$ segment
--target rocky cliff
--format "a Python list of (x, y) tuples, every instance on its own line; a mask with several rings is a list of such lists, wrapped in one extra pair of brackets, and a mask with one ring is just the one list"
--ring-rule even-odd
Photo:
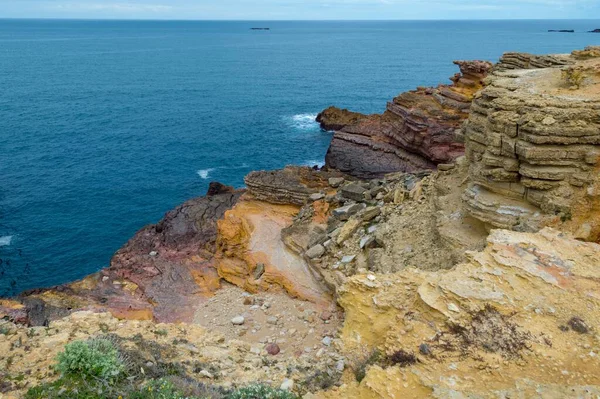
[(528, 55), (518, 56), (511, 54), (502, 58), (501, 62), (487, 80), (488, 86), (479, 93), (473, 103), (468, 121), (463, 129), (470, 163), (469, 188), (465, 193), (467, 208), (472, 215), (495, 227), (535, 231), (543, 225), (565, 222), (582, 238), (596, 240), (600, 232), (598, 222), (598, 198), (597, 194), (600, 133), (600, 103), (599, 92), (600, 74), (597, 69), (600, 58), (594, 58), (594, 47), (568, 56), (535, 57)]
[[(19, 398), (34, 384), (56, 380), (51, 359), (70, 341), (108, 335), (128, 354), (140, 352), (141, 366), (186, 388), (191, 384), (226, 389), (258, 380), (290, 390), (308, 399), (432, 397), (503, 398), (512, 397), (575, 398), (600, 396), (599, 365), (600, 253), (597, 193), (600, 134), (600, 58), (596, 46), (567, 55), (547, 56), (507, 53), (482, 82), (489, 64), (463, 63), (453, 85), (404, 93), (394, 103), (407, 109), (402, 129), (412, 129), (417, 114), (423, 116), (422, 137), (468, 118), (460, 133), (465, 139), (465, 157), (455, 153), (436, 167), (434, 134), (425, 148), (409, 153), (426, 163), (422, 171), (386, 173), (376, 165), (364, 170), (380, 150), (357, 150), (353, 175), (327, 168), (288, 167), (282, 170), (254, 172), (246, 176), (246, 191), (212, 184), (207, 196), (191, 200), (167, 214), (158, 224), (145, 227), (116, 253), (108, 268), (81, 281), (0, 301), (0, 392)], [(400, 145), (368, 130), (358, 136), (359, 127), (392, 126), (399, 114), (367, 116), (330, 108), (319, 118), (330, 127), (372, 142)], [(478, 87), (469, 109), (454, 93), (469, 93)], [(363, 180), (356, 175), (380, 176)]]
[(451, 78), (452, 85), (441, 85), (435, 88), (423, 88), (403, 93), (387, 104), (386, 111), (381, 115), (364, 115), (331, 107), (319, 114), (317, 118), (323, 129), (336, 130), (326, 156), (326, 166), (363, 178), (381, 177), (383, 174), (400, 171), (409, 172), (425, 169), (434, 169), (436, 164), (449, 162), (464, 153), (464, 145), (455, 136), (455, 132), (466, 118), (473, 96), (482, 86), (482, 81), (491, 67), (490, 63), (482, 61), (455, 61), (461, 72)]

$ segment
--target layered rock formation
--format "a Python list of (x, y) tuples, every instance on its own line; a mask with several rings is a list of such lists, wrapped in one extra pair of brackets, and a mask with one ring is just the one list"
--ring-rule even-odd
[[(566, 223), (565, 228), (576, 229), (579, 237), (596, 241), (600, 232), (598, 221), (598, 165), (600, 153), (600, 93), (599, 89), (600, 75), (596, 69), (600, 62), (600, 58), (594, 58), (594, 47), (570, 56), (535, 56), (510, 54), (504, 57), (473, 104), (469, 118), (464, 128), (468, 156), (470, 163), (470, 186), (464, 195), (470, 214), (495, 227), (516, 229), (535, 230), (546, 224)], [(528, 67), (535, 69), (515, 69)]]
[[(0, 331), (0, 378), (12, 381), (7, 390), (22, 394), (31, 382), (54, 380), (44, 356), (54, 356), (68, 340), (109, 332), (125, 340), (133, 334), (167, 349), (171, 360), (181, 362), (184, 377), (224, 387), (259, 379), (290, 388), (307, 398), (532, 397), (584, 397), (600, 395), (599, 361), (600, 245), (589, 243), (600, 236), (598, 163), (600, 154), (600, 54), (596, 46), (561, 57), (507, 53), (486, 79), (486, 87), (475, 95), (490, 64), (475, 62), (462, 63), (453, 85), (404, 93), (393, 101), (384, 115), (367, 116), (330, 108), (318, 117), (325, 127), (338, 128), (328, 157), (356, 175), (382, 177), (364, 181), (333, 170), (293, 167), (247, 175), (245, 192), (213, 183), (206, 197), (194, 199), (168, 213), (161, 222), (143, 229), (114, 256), (110, 267), (79, 282), (0, 302)], [(461, 133), (465, 139), (466, 157), (460, 156), (462, 144), (448, 138), (468, 115)], [(200, 323), (224, 334), (209, 333), (196, 326), (155, 325), (156, 321)], [(50, 321), (81, 309), (113, 313), (75, 313), (59, 322)], [(336, 303), (345, 311), (344, 327), (339, 329)], [(190, 368), (190, 356), (200, 359), (204, 372)], [(398, 168), (424, 172), (382, 174)], [(220, 373), (206, 370), (206, 362), (218, 365)], [(21, 323), (51, 327), (27, 330)], [(37, 372), (23, 372), (37, 364)]]
[(411, 172), (426, 169), (434, 169), (436, 164), (449, 162), (464, 153), (464, 146), (455, 136), (455, 132), (467, 116), (473, 95), (482, 87), (482, 81), (491, 67), (491, 63), (482, 61), (455, 61), (461, 72), (452, 77), (453, 85), (441, 85), (436, 88), (422, 88), (401, 94), (388, 104), (383, 115), (362, 116), (348, 111), (331, 108), (324, 111), (317, 118), (324, 129), (335, 128), (336, 130), (326, 157), (326, 166), (360, 177), (367, 178), (380, 177), (387, 173), (399, 171)]
[(193, 199), (167, 213), (158, 224), (144, 227), (122, 248), (113, 257), (109, 267), (80, 281), (46, 290), (35, 290), (24, 294), (18, 302), (0, 304), (0, 310), (12, 319), (34, 326), (46, 325), (52, 320), (79, 309), (110, 310), (115, 316), (138, 319), (153, 319), (159, 321), (190, 321), (201, 298), (205, 298), (220, 287), (220, 280), (213, 258), (217, 236), (217, 222), (237, 201), (244, 191), (214, 183), (210, 187), (206, 196)]
[(505, 398), (509, 397), (574, 398), (594, 397), (600, 394), (600, 377), (597, 372), (600, 362), (600, 341), (596, 331), (600, 317), (599, 277), (600, 245), (583, 243), (555, 230), (547, 229), (537, 234), (518, 233), (505, 230), (493, 230), (488, 239), (488, 246), (484, 251), (470, 254), (469, 261), (450, 270), (433, 273), (412, 269), (392, 275), (358, 276), (351, 278), (341, 290), (339, 302), (346, 311), (346, 322), (341, 337), (347, 351), (356, 354), (350, 367), (365, 374), (360, 383), (351, 375), (340, 388), (310, 397), (315, 398), (373, 399), (380, 398)]

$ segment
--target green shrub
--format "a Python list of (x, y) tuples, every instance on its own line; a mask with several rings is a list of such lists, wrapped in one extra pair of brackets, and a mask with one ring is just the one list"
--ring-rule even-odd
[(113, 342), (107, 339), (91, 339), (86, 341), (75, 341), (70, 343), (65, 346), (65, 350), (58, 355), (56, 369), (64, 376), (71, 376), (83, 379), (98, 379), (108, 383), (118, 379), (124, 372), (125, 366), (117, 348)]
[(297, 396), (289, 392), (282, 390), (273, 388), (265, 385), (251, 385), (237, 390), (232, 393), (227, 399), (297, 399)]
[(190, 397), (184, 397), (175, 387), (172, 383), (164, 379), (160, 379), (158, 380), (154, 380), (150, 382), (139, 391), (132, 394), (127, 399), (194, 399)]

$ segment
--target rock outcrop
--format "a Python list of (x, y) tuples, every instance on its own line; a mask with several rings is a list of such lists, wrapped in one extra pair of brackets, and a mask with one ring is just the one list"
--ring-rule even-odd
[(339, 302), (347, 314), (341, 338), (346, 351), (356, 354), (348, 366), (365, 378), (357, 382), (354, 375), (348, 375), (343, 386), (311, 398), (375, 399), (380, 398), (446, 398), (451, 397), (482, 398), (531, 397), (558, 398), (594, 397), (600, 394), (600, 377), (597, 372), (600, 362), (600, 341), (596, 331), (600, 317), (599, 277), (600, 245), (583, 243), (555, 230), (547, 229), (537, 234), (520, 233), (504, 230), (492, 230), (485, 251), (470, 254), (470, 260), (449, 271), (428, 272), (412, 269), (392, 275), (354, 276), (339, 292)]
[(453, 85), (441, 85), (435, 88), (422, 88), (401, 94), (388, 104), (384, 114), (365, 116), (345, 110), (329, 108), (321, 113), (318, 119), (324, 129), (335, 127), (336, 131), (326, 156), (326, 166), (363, 178), (380, 177), (387, 173), (400, 171), (411, 172), (426, 169), (434, 169), (436, 164), (449, 162), (464, 153), (464, 145), (455, 137), (455, 133), (467, 116), (473, 95), (482, 87), (482, 81), (491, 67), (491, 63), (482, 61), (455, 61), (461, 72), (452, 77)]
[(165, 322), (190, 321), (201, 298), (209, 296), (220, 287), (220, 280), (213, 259), (217, 237), (217, 222), (236, 203), (243, 191), (212, 182), (206, 196), (193, 199), (167, 213), (159, 223), (142, 228), (131, 240), (113, 256), (109, 267), (80, 281), (45, 290), (34, 290), (23, 294), (17, 303), (0, 305), (0, 311), (8, 315), (11, 319), (35, 326), (47, 325), (51, 321), (74, 311), (84, 309), (109, 310), (116, 316), (137, 319), (152, 319)]
[(318, 193), (322, 188), (327, 187), (327, 180), (332, 177), (338, 177), (342, 174), (335, 172), (324, 172), (308, 167), (289, 166), (283, 169), (270, 171), (255, 171), (248, 174), (244, 179), (249, 192), (255, 199), (274, 204), (304, 205), (312, 194)]
[[(600, 157), (600, 93), (599, 89), (600, 75), (595, 69), (600, 63), (600, 58), (593, 58), (593, 47), (569, 56), (535, 56), (510, 54), (504, 57), (499, 66), (488, 79), (488, 85), (473, 103), (468, 121), (464, 128), (468, 158), (470, 162), (470, 185), (464, 195), (469, 213), (495, 227), (534, 231), (547, 224), (567, 223), (563, 228), (579, 230), (578, 237), (595, 241), (600, 235), (598, 191), (598, 164)], [(535, 69), (506, 69), (508, 64), (515, 68), (531, 67)], [(521, 63), (513, 60), (528, 60)]]

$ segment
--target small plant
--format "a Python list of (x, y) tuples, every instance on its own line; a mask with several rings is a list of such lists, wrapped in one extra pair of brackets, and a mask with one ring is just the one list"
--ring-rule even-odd
[(164, 379), (158, 379), (150, 382), (146, 385), (140, 390), (129, 395), (127, 399), (194, 399), (192, 398), (183, 396), (175, 387), (172, 383)]
[(382, 354), (379, 350), (375, 349), (366, 356), (361, 358), (354, 362), (353, 368), (355, 376), (357, 382), (361, 382), (366, 375), (367, 368), (372, 365), (376, 364), (382, 361)]
[(292, 393), (280, 389), (276, 389), (268, 386), (267, 385), (255, 384), (237, 390), (232, 393), (227, 399), (298, 399), (298, 397)]
[(397, 365), (403, 367), (409, 366), (415, 364), (417, 360), (416, 356), (412, 353), (407, 352), (401, 349), (391, 354), (388, 359), (392, 365)]
[(160, 336), (166, 336), (168, 335), (168, 331), (165, 329), (158, 329), (160, 330), (155, 330), (153, 331), (155, 335)]
[(10, 333), (10, 329), (8, 327), (4, 326), (0, 326), (0, 335), (8, 335)]
[(58, 355), (56, 369), (64, 376), (74, 376), (83, 379), (100, 379), (104, 381), (110, 382), (118, 379), (125, 370), (125, 366), (117, 348), (113, 342), (107, 339), (98, 339), (100, 338), (86, 341), (75, 341), (70, 343), (65, 346), (65, 350)]

